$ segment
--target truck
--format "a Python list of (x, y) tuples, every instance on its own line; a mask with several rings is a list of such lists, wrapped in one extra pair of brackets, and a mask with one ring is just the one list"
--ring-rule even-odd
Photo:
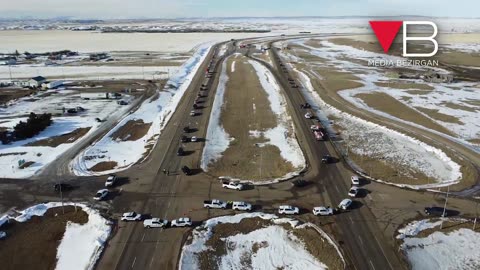
[(82, 93), (81, 92), (80, 97), (85, 100), (98, 99), (109, 99), (110, 97), (109, 93), (105, 92), (99, 92), (95, 93)]
[(227, 203), (220, 200), (215, 199), (213, 200), (205, 200), (204, 203), (204, 208), (224, 209), (226, 209), (227, 205)]
[(64, 83), (63, 81), (59, 80), (57, 81), (52, 81), (48, 83), (43, 84), (42, 87), (46, 89), (54, 89), (59, 87), (63, 85)]

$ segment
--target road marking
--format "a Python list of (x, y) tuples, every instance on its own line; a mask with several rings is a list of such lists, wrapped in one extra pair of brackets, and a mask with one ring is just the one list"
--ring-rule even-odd
[(352, 224), (354, 223), (352, 218), (350, 217), (352, 216), (348, 216), (349, 219)]
[(359, 235), (358, 234), (358, 238), (362, 245), (363, 245), (363, 241)]
[(335, 185), (336, 190), (340, 193), (340, 190), (339, 190), (337, 185)]
[(136, 261), (136, 257), (135, 257), (131, 266), (132, 270), (133, 269)]
[(374, 234), (373, 233), (374, 238), (379, 246), (386, 260), (390, 267), (390, 269), (394, 269), (391, 264), (382, 247), (380, 243)]
[(145, 237), (145, 232), (142, 237), (141, 241), (142, 243)]
[(375, 270), (375, 268), (371, 260), (369, 260), (371, 266), (373, 270)]

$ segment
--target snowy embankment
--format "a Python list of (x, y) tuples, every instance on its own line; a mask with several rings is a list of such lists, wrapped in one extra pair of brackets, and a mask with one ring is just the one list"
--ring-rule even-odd
[(438, 228), (444, 222), (466, 222), (463, 220), (442, 219), (434, 222), (427, 220), (415, 221), (410, 223), (405, 227), (399, 230), (400, 234), (396, 237), (404, 242), (399, 246), (406, 255), (412, 269), (416, 270), (459, 269), (457, 270), (479, 269), (480, 265), (480, 233), (466, 228), (462, 228), (449, 232), (436, 231), (425, 237), (414, 237), (424, 230)]
[[(417, 189), (424, 189), (451, 185), (459, 182), (462, 176), (460, 169), (460, 165), (456, 163), (442, 151), (406, 135), (388, 128), (362, 119), (339, 110), (323, 101), (312, 85), (309, 77), (304, 73), (295, 69), (304, 87), (300, 89), (306, 98), (307, 102), (313, 105), (317, 115), (325, 126), (333, 132), (328, 117), (333, 117), (336, 119), (335, 124), (340, 126), (344, 129), (341, 133), (349, 144), (349, 139), (357, 141), (357, 146), (349, 149), (360, 155), (382, 157), (396, 165), (398, 169), (405, 167), (408, 173), (409, 168), (415, 171), (417, 170), (437, 180), (439, 182), (422, 185), (409, 185), (399, 184), (399, 186)], [(319, 108), (314, 106), (319, 104)]]
[[(248, 213), (231, 216), (226, 216), (209, 219), (201, 226), (192, 231), (192, 242), (183, 247), (179, 264), (179, 269), (200, 269), (198, 254), (219, 247), (212, 247), (207, 244), (208, 240), (212, 237), (215, 232), (215, 226), (222, 224), (233, 224), (241, 222), (243, 219), (258, 218), (271, 221), (271, 225), (259, 228), (246, 234), (238, 233), (221, 239), (221, 241), (226, 243), (228, 247), (226, 253), (217, 258), (217, 263), (220, 269), (241, 269), (245, 267), (255, 269), (327, 269), (327, 266), (307, 251), (305, 247), (305, 243), (297, 237), (289, 230), (279, 225), (286, 224), (290, 224), (292, 230), (304, 228), (310, 224), (298, 225), (298, 221), (286, 218), (279, 218), (273, 214), (255, 213)], [(338, 248), (327, 236), (327, 240), (337, 251), (339, 256), (343, 262), (343, 257)], [(248, 262), (243, 258), (249, 258)], [(321, 234), (323, 238), (327, 235)]]
[[(76, 269), (83, 270), (93, 268), (101, 253), (111, 231), (111, 227), (107, 224), (107, 220), (100, 215), (98, 211), (88, 207), (84, 204), (64, 203), (65, 206), (75, 206), (80, 208), (88, 214), (88, 222), (84, 224), (78, 224), (70, 222), (67, 223), (65, 232), (57, 250), (57, 264), (55, 269), (60, 270), (72, 270)], [(15, 217), (3, 216), (0, 220), (5, 220), (12, 219), (18, 222), (27, 222), (33, 216), (43, 216), (49, 209), (63, 206), (61, 202), (50, 202), (36, 205), (19, 212), (20, 215)]]
[[(212, 45), (211, 42), (198, 47), (193, 56), (185, 63), (180, 68), (168, 81), (164, 90), (158, 92), (158, 98), (153, 97), (144, 101), (136, 111), (130, 114), (121, 121), (101, 139), (86, 149), (73, 160), (70, 165), (73, 172), (77, 175), (101, 175), (116, 172), (127, 168), (131, 166), (146, 157), (149, 153), (148, 147), (154, 147), (161, 132), (168, 122), (198, 69), (206, 57)], [(149, 129), (143, 137), (135, 141), (113, 139), (112, 134), (125, 125), (128, 121), (142, 120), (146, 124), (150, 124)], [(116, 162), (115, 168), (101, 171), (91, 171), (91, 168), (101, 162)]]

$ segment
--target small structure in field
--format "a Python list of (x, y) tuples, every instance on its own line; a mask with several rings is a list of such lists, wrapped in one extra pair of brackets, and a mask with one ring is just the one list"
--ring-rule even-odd
[(28, 81), (28, 86), (32, 88), (37, 88), (41, 86), (42, 84), (46, 82), (46, 78), (45, 78), (41, 76), (37, 76), (32, 78)]

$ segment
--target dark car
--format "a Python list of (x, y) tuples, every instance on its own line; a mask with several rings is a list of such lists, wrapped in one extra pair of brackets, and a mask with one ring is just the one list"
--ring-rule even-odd
[(185, 152), (181, 146), (180, 148), (178, 148), (177, 152), (177, 156), (182, 156), (186, 153)]
[(190, 128), (187, 126), (183, 128), (183, 131), (187, 133), (191, 132), (190, 131)]
[(54, 185), (54, 190), (57, 192), (64, 192), (68, 191), (73, 190), (73, 186), (69, 184), (62, 183), (58, 183)]
[(185, 166), (184, 165), (181, 169), (184, 174), (187, 175), (191, 175), (191, 169), (189, 167)]
[(303, 179), (298, 179), (293, 181), (292, 180), (292, 185), (295, 187), (304, 187), (309, 185), (310, 183), (311, 182)]
[(188, 142), (191, 140), (186, 136), (182, 136), (181, 138), (181, 142), (186, 143), (184, 142)]
[(432, 206), (434, 207), (425, 207), (424, 209), (424, 213), (427, 215), (438, 216), (443, 217), (455, 215), (457, 211), (445, 209), (445, 211), (443, 207), (438, 207)]
[(322, 158), (322, 163), (327, 164), (334, 162), (334, 158), (329, 155), (324, 155)]

